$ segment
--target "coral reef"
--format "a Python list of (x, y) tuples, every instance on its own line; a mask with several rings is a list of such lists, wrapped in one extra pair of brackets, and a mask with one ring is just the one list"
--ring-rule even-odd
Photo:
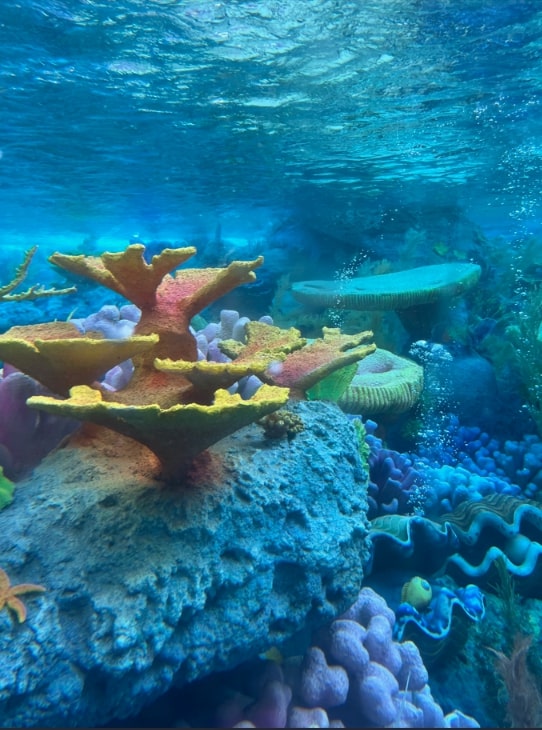
[[(260, 390), (256, 398), (246, 402), (221, 390), (221, 383), (210, 375), (194, 384), (171, 368), (171, 360), (196, 361), (197, 342), (189, 330), (190, 319), (200, 310), (233, 288), (254, 279), (253, 271), (263, 261), (234, 262), (224, 269), (188, 269), (170, 276), (169, 272), (193, 256), (196, 249), (165, 249), (148, 264), (144, 258), (144, 246), (132, 245), (120, 254), (103, 253), (101, 257), (51, 255), (51, 262), (72, 272), (89, 278), (126, 297), (142, 311), (133, 335), (127, 339), (104, 339), (101, 332), (81, 334), (70, 322), (13, 328), (0, 338), (0, 356), (60, 395), (70, 395), (64, 401), (50, 396), (32, 396), (27, 405), (58, 415), (69, 416), (113, 429), (148, 446), (158, 456), (164, 478), (177, 479), (185, 473), (196, 455), (221, 438), (285, 404), (288, 390), (267, 386)], [(127, 386), (116, 393), (95, 386), (95, 381), (107, 371), (128, 358), (134, 360), (134, 374)], [(155, 361), (162, 367), (156, 370)]]
[[(127, 320), (108, 308), (83, 321), (14, 327), (0, 337), (0, 356), (62, 397), (38, 394), (29, 398), (26, 405), (55, 415), (66, 416), (110, 428), (147, 446), (159, 459), (162, 477), (172, 482), (183, 478), (198, 454), (231, 432), (285, 405), (291, 391), (301, 395), (323, 377), (368, 355), (376, 346), (364, 344), (373, 334), (365, 331), (355, 336), (341, 335), (338, 330), (325, 330), (322, 338), (308, 345), (297, 330), (284, 331), (269, 324), (240, 321), (237, 313), (227, 326), (228, 312), (223, 315), (222, 334), (245, 333), (246, 343), (233, 339), (221, 341), (222, 349), (235, 357), (235, 362), (215, 362), (199, 359), (198, 342), (189, 324), (197, 313), (232, 289), (255, 278), (254, 270), (264, 259), (232, 263), (223, 269), (190, 269), (168, 273), (194, 256), (195, 248), (164, 249), (147, 263), (143, 246), (135, 244), (118, 254), (104, 253), (100, 257), (53, 254), (49, 261), (63, 269), (94, 281), (129, 299), (139, 310), (139, 316), (131, 310)], [(265, 382), (246, 398), (226, 391), (240, 380), (258, 376)]]
[[(399, 643), (393, 639), (395, 616), (382, 597), (366, 586), (361, 590), (355, 603), (328, 627), (317, 632), (315, 643), (307, 649), (303, 657), (290, 657), (280, 667), (276, 665), (247, 668), (251, 676), (249, 684), (244, 677), (242, 668), (225, 681), (241, 681), (239, 688), (217, 712), (217, 724), (241, 727), (478, 727), (478, 722), (456, 710), (446, 715), (433, 698), (428, 683), (428, 675), (416, 645), (409, 641)], [(246, 691), (257, 694), (254, 702)]]
[(450, 512), (466, 500), (479, 501), (486, 495), (499, 494), (536, 499), (542, 486), (542, 443), (537, 435), (527, 435), (520, 441), (508, 440), (501, 442), (478, 427), (460, 425), (456, 417), (447, 415), (441, 423), (445, 436), (435, 441), (424, 438), (416, 452), (399, 452), (384, 445), (382, 439), (376, 436), (378, 425), (370, 419), (365, 421), (366, 443), (369, 450), (370, 483), (369, 490), (371, 518), (381, 514), (414, 512), (434, 517)]
[(376, 350), (375, 344), (365, 344), (374, 334), (370, 331), (365, 331), (352, 335), (341, 334), (340, 329), (323, 327), (323, 336), (309, 343), (301, 335), (300, 331), (292, 327), (288, 331), (260, 322), (248, 322), (245, 327), (246, 337), (246, 345), (232, 340), (221, 341), (220, 349), (238, 363), (264, 360), (266, 368), (261, 376), (264, 382), (283, 387), (288, 387), (293, 395), (304, 398), (307, 391), (320, 381), (336, 371), (365, 358)]

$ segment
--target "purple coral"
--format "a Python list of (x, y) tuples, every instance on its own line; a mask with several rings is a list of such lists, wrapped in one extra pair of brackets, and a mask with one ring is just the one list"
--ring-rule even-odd
[(4, 370), (4, 377), (0, 379), (0, 465), (9, 479), (17, 480), (32, 469), (51, 451), (80, 426), (78, 421), (37, 411), (26, 406), (27, 399), (33, 395), (50, 393), (44, 387), (28, 376), (5, 365)]
[(520, 441), (501, 442), (479, 428), (460, 425), (457, 417), (449, 416), (446, 420), (446, 440), (435, 445), (419, 445), (419, 453), (401, 453), (384, 446), (382, 440), (375, 435), (377, 424), (369, 419), (364, 423), (368, 448), (369, 484), (368, 488), (369, 518), (391, 513), (406, 514), (414, 512), (429, 515), (439, 515), (451, 511), (465, 500), (478, 501), (486, 495), (496, 493), (536, 498), (542, 488), (542, 442), (537, 436), (527, 435)]
[[(219, 362), (227, 362), (232, 360), (220, 350), (219, 343), (224, 339), (233, 339), (239, 342), (245, 342), (245, 326), (251, 320), (247, 317), (241, 317), (236, 310), (220, 310), (220, 323), (210, 323), (198, 331), (192, 331), (196, 339), (198, 350), (198, 359)], [(242, 378), (230, 388), (230, 392), (238, 392), (243, 399), (250, 399), (263, 383), (255, 374)], [(268, 316), (262, 316), (258, 321), (271, 325), (274, 321)]]
[(101, 309), (85, 318), (74, 318), (70, 320), (78, 329), (83, 334), (93, 331), (99, 331), (106, 339), (124, 339), (130, 337), (133, 333), (135, 326), (139, 321), (141, 314), (139, 308), (132, 304), (128, 304), (121, 307), (120, 309), (114, 305), (103, 305)]
[[(284, 664), (284, 677), (274, 680), (273, 689), (266, 683), (260, 691), (259, 699), (238, 714), (236, 727), (279, 727), (261, 722), (286, 722), (281, 727), (436, 727), (480, 727), (474, 719), (456, 711), (445, 715), (432, 696), (428, 683), (428, 674), (416, 645), (410, 641), (399, 643), (393, 639), (392, 632), (395, 622), (395, 615), (383, 598), (366, 586), (361, 591), (354, 605), (318, 635), (317, 645), (310, 647), (301, 661), (288, 660)], [(261, 716), (256, 711), (257, 707), (263, 707)], [(288, 697), (289, 707), (284, 706)]]
[(341, 665), (328, 665), (324, 652), (319, 647), (311, 647), (306, 652), (301, 670), (300, 694), (305, 704), (311, 707), (323, 707), (327, 708), (342, 705), (346, 700), (349, 687), (348, 673)]
[(424, 488), (424, 479), (420, 470), (415, 466), (414, 459), (408, 454), (403, 454), (388, 448), (384, 447), (381, 439), (375, 436), (377, 424), (369, 419), (365, 422), (366, 442), (370, 449), (368, 458), (369, 474), (368, 496), (369, 508), (368, 516), (370, 519), (383, 514), (396, 513), (403, 514), (407, 513), (417, 506)]
[[(248, 317), (241, 317), (236, 310), (221, 310), (219, 323), (212, 322), (197, 330), (191, 327), (190, 331), (196, 340), (198, 359), (224, 363), (232, 360), (219, 349), (219, 342), (224, 339), (233, 339), (243, 343), (245, 339), (245, 324), (250, 321)], [(131, 304), (119, 308), (114, 305), (104, 305), (101, 309), (85, 318), (72, 319), (71, 322), (83, 333), (98, 331), (105, 337), (111, 339), (123, 339), (131, 336), (142, 312), (135, 305)], [(103, 387), (111, 391), (120, 390), (129, 383), (133, 372), (133, 366), (130, 360), (110, 369), (104, 376), (102, 383)], [(242, 378), (230, 388), (230, 392), (238, 392), (245, 399), (250, 399), (263, 383), (260, 379), (253, 375)], [(272, 318), (264, 315), (258, 320), (272, 325)]]

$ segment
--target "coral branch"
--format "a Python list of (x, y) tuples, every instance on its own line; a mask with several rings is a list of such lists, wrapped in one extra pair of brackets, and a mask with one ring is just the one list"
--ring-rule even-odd
[(15, 293), (11, 292), (24, 281), (27, 275), (30, 264), (37, 250), (37, 246), (34, 246), (26, 251), (22, 263), (17, 267), (14, 278), (5, 285), (0, 288), (0, 302), (14, 301), (33, 300), (40, 298), (73, 293), (77, 290), (74, 286), (61, 289), (54, 288), (54, 287), (47, 289), (40, 285), (33, 285), (23, 292)]
[(195, 248), (164, 249), (160, 254), (154, 256), (150, 264), (146, 263), (143, 256), (145, 248), (142, 244), (134, 244), (127, 247), (123, 252), (117, 253), (106, 252), (99, 257), (55, 253), (48, 259), (51, 263), (71, 272), (92, 280), (120, 294), (142, 309), (154, 306), (157, 288), (167, 274), (197, 253)]

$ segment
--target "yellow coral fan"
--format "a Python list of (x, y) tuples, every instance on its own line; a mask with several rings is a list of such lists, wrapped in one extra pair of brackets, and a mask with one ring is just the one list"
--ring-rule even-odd
[(196, 455), (226, 436), (284, 405), (288, 398), (288, 389), (274, 386), (262, 386), (250, 400), (244, 400), (237, 394), (233, 395), (222, 389), (216, 391), (213, 405), (201, 405), (196, 403), (180, 404), (167, 408), (161, 408), (158, 404), (132, 405), (104, 401), (100, 391), (84, 386), (71, 388), (69, 400), (59, 400), (46, 396), (32, 396), (28, 401), (28, 405), (52, 413), (76, 418), (110, 428), (145, 445), (156, 454), (162, 465), (162, 476), (169, 480), (177, 479), (187, 470)]

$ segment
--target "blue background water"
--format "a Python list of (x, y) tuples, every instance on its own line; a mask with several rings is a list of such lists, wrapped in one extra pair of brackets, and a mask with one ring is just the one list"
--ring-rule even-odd
[(460, 238), (463, 215), (491, 232), (521, 235), (539, 231), (542, 10), (536, 0), (344, 2), (313, 0), (301, 2), (181, 2), (166, 0), (65, 1), (3, 0), (0, 9), (0, 151), (0, 244), (25, 247), (29, 238), (45, 245), (74, 245), (95, 238), (124, 245), (130, 236), (213, 242), (218, 224), (223, 237), (264, 241), (279, 229), (293, 240), (311, 231), (310, 246), (325, 245), (328, 234), (357, 249), (369, 230), (385, 255), (390, 233), (424, 220), (425, 227), (444, 223)]
[[(233, 305), (254, 317), (265, 314), (281, 273), (292, 273), (294, 279), (352, 273), (365, 258), (390, 260), (395, 269), (446, 260), (470, 260), (483, 266), (481, 293), (432, 335), (456, 346), (458, 391), (478, 416), (488, 401), (486, 381), (461, 369), (474, 351), (476, 367), (490, 362), (498, 377), (486, 424), (509, 444), (509, 450), (534, 454), (533, 441), (519, 441), (536, 430), (526, 411), (529, 382), (521, 370), (510, 373), (511, 351), (527, 356), (524, 371), (539, 372), (535, 337), (504, 341), (510, 325), (533, 315), (527, 306), (542, 279), (541, 182), (542, 6), (536, 0), (339, 0), (271, 1), (71, 0), (2, 0), (0, 7), (0, 265), (12, 270), (31, 243), (41, 246), (31, 276), (63, 286), (65, 282), (39, 265), (50, 251), (91, 252), (124, 247), (129, 240), (194, 243), (200, 251), (197, 263), (223, 264), (227, 260), (265, 253), (266, 263), (257, 276), (262, 283), (251, 303), (247, 288)], [(78, 298), (57, 298), (2, 309), (0, 331), (15, 323), (66, 317), (78, 307), (76, 316), (84, 316), (112, 297), (98, 301), (94, 290), (79, 284)], [(469, 446), (463, 461), (475, 475), (499, 450), (457, 431)], [(435, 387), (434, 403), (420, 420), (439, 426), (444, 446), (438, 458), (445, 462), (448, 421), (440, 420), (444, 406)], [(376, 339), (386, 336), (400, 350), (406, 344), (395, 332), (375, 328)], [(532, 476), (517, 467), (505, 476), (514, 483)], [(538, 451), (531, 470), (542, 475)], [(479, 717), (490, 710), (480, 702)], [(442, 696), (451, 691), (445, 677)]]

